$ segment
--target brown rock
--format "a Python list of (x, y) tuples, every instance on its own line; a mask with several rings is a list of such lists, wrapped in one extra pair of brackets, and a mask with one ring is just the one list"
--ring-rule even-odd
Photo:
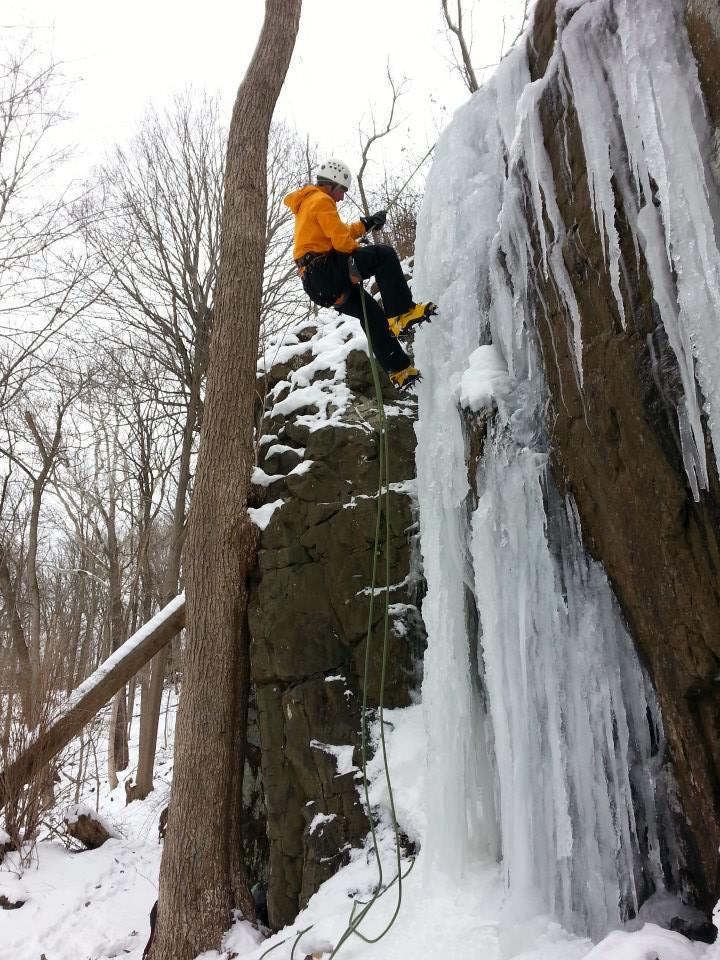
[(24, 900), (11, 900), (6, 896), (0, 894), (0, 909), (7, 910), (13, 910), (21, 908), (25, 902)]
[(104, 844), (111, 836), (106, 827), (89, 813), (80, 813), (74, 818), (64, 818), (67, 834), (77, 840), (87, 849), (96, 849)]

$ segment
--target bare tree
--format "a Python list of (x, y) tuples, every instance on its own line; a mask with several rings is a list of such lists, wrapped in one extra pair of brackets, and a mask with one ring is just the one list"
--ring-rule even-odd
[[(5, 767), (36, 733), (45, 729), (57, 710), (59, 693), (64, 688), (67, 659), (61, 637), (63, 626), (63, 607), (68, 599), (62, 576), (54, 561), (58, 550), (55, 537), (48, 535), (54, 524), (48, 521), (48, 492), (69, 452), (65, 426), (72, 408), (85, 387), (86, 377), (76, 357), (72, 376), (56, 356), (54, 364), (46, 364), (41, 381), (26, 389), (0, 415), (0, 453), (7, 471), (0, 485), (0, 627), (8, 632), (14, 655), (0, 679), (0, 688), (6, 689), (0, 700), (0, 761)], [(53, 772), (46, 764), (35, 767), (35, 783), (12, 782), (4, 801), (5, 826), (16, 844), (23, 838), (33, 841), (40, 818), (52, 800)]]
[[(128, 150), (118, 148), (112, 161), (101, 170), (99, 190), (84, 210), (87, 241), (99, 266), (97, 283), (105, 284), (99, 299), (102, 323), (122, 346), (131, 351), (138, 369), (154, 368), (153, 389), (173, 432), (181, 438), (174, 477), (164, 572), (160, 588), (160, 602), (167, 603), (177, 592), (194, 453), (200, 421), (216, 285), (223, 178), (223, 135), (218, 121), (216, 100), (205, 97), (196, 102), (189, 92), (177, 98), (170, 109), (161, 114), (151, 110)], [(143, 684), (141, 715), (141, 748), (137, 782), (130, 796), (144, 797), (151, 789), (161, 698), (169, 652), (165, 646), (152, 665), (149, 681)]]
[(39, 56), (28, 37), (0, 61), (0, 409), (12, 402), (30, 379), (36, 374), (54, 337), (87, 305), (78, 295), (80, 281), (87, 269), (83, 258), (74, 254), (68, 245), (78, 230), (78, 222), (70, 212), (71, 204), (67, 186), (62, 181), (63, 163), (69, 152), (57, 137), (57, 128), (66, 118), (63, 104), (66, 82), (58, 65)]
[(0, 64), (0, 304), (2, 313), (17, 306), (20, 286), (22, 290), (19, 303), (28, 304), (28, 269), (32, 270), (33, 285), (31, 295), (42, 293), (43, 263), (39, 256), (44, 253), (65, 234), (68, 225), (61, 215), (66, 201), (64, 194), (47, 199), (47, 193), (37, 191), (38, 185), (52, 176), (67, 155), (66, 149), (52, 145), (52, 132), (64, 119), (62, 100), (63, 81), (57, 63), (42, 61), (27, 38), (15, 52), (8, 54)]
[[(441, 0), (443, 18), (451, 39), (450, 43), (455, 59), (455, 66), (469, 92), (474, 94), (479, 88), (477, 71), (486, 69), (496, 64), (486, 64), (476, 68), (473, 64), (472, 53), (473, 23), (471, 9), (469, 25), (466, 20), (463, 0), (455, 0), (453, 12), (450, 8), (450, 0)], [(508, 43), (507, 37), (508, 17), (504, 15), (498, 62), (514, 46), (522, 34), (528, 19), (530, 0), (523, 0), (523, 5), (520, 11), (519, 27)]]
[(379, 234), (380, 241), (391, 245), (396, 249), (401, 260), (412, 257), (414, 253), (417, 222), (423, 195), (420, 185), (416, 184), (412, 176), (409, 181), (403, 173), (391, 173), (386, 171), (381, 181), (372, 192), (372, 207), (388, 209), (388, 218), (385, 226)]
[(384, 167), (381, 177), (371, 176), (371, 154), (380, 141), (391, 136), (400, 126), (401, 121), (398, 117), (398, 106), (404, 91), (406, 80), (396, 81), (388, 67), (387, 77), (390, 94), (390, 101), (385, 122), (379, 124), (372, 110), (370, 130), (359, 128), (361, 162), (356, 175), (361, 202), (357, 205), (363, 215), (369, 215), (372, 208), (382, 208), (388, 210), (388, 220), (382, 232), (373, 232), (374, 243), (380, 241), (394, 245), (402, 259), (411, 256), (414, 250), (416, 223), (422, 197), (417, 178), (434, 149), (434, 143), (419, 159), (409, 153), (406, 147), (401, 148), (403, 164), (394, 164), (390, 169)]
[(363, 215), (368, 215), (370, 211), (364, 178), (368, 167), (370, 151), (377, 142), (390, 135), (398, 127), (397, 110), (399, 101), (403, 93), (406, 81), (396, 81), (388, 65), (386, 73), (391, 95), (390, 105), (385, 125), (379, 128), (373, 112), (371, 116), (372, 126), (371, 132), (364, 132), (361, 127), (359, 131), (361, 150), (361, 162), (357, 174), (358, 191), (360, 195)]
[[(188, 646), (184, 663), (185, 677), (177, 723), (174, 777), (161, 871), (156, 933), (150, 960), (188, 960), (203, 950), (217, 946), (234, 904), (252, 918), (254, 910), (242, 862), (242, 780), (245, 757), (249, 663), (246, 578), (254, 560), (255, 535), (246, 510), (253, 453), (253, 414), (267, 210), (267, 144), (273, 110), (287, 70), (298, 29), (301, 0), (267, 0), (262, 34), (236, 99), (229, 131), (216, 313), (196, 482), (185, 550)], [(199, 778), (197, 764), (202, 755), (203, 775)]]
[[(23, 548), (18, 554), (15, 575), (10, 572), (9, 527), (3, 523), (0, 565), (0, 588), (11, 615), (12, 633), (19, 664), (25, 720), (30, 729), (36, 724), (36, 710), (40, 701), (40, 681), (43, 653), (42, 601), (39, 576), (40, 522), (44, 496), (58, 464), (63, 436), (63, 425), (69, 408), (84, 388), (84, 378), (71, 381), (61, 371), (48, 388), (54, 399), (44, 404), (45, 409), (26, 396), (14, 407), (4, 411), (0, 451), (7, 459), (8, 464), (20, 472), (27, 486), (29, 500)], [(5, 484), (9, 483), (12, 473), (7, 474)], [(21, 615), (19, 599), (23, 598)]]
[[(133, 501), (133, 473), (128, 458), (122, 377), (118, 370), (106, 366), (103, 370), (103, 382), (96, 384), (84, 411), (85, 421), (79, 428), (81, 440), (73, 462), (55, 485), (55, 492), (80, 538), (83, 528), (92, 536), (92, 550), (105, 592), (99, 653), (102, 658), (110, 655), (122, 645), (129, 631), (134, 591), (127, 588), (136, 568), (138, 522)], [(112, 788), (117, 785), (117, 771), (125, 769), (129, 760), (126, 691), (120, 690), (114, 701), (109, 735), (108, 774)]]
[(283, 203), (285, 196), (308, 179), (307, 170), (315, 167), (317, 162), (316, 148), (307, 141), (303, 143), (289, 127), (275, 122), (271, 126), (268, 147), (267, 178), (267, 218), (263, 286), (261, 312), (262, 336), (274, 335), (306, 313), (306, 301), (291, 255), (293, 240), (294, 215)]
[[(168, 546), (159, 599), (166, 604), (178, 591), (181, 555), (198, 433), (203, 413), (203, 398), (218, 269), (219, 233), (223, 191), (225, 134), (219, 122), (216, 101), (187, 91), (165, 113), (150, 112), (128, 150), (118, 149), (112, 161), (101, 170), (99, 188), (85, 206), (86, 237), (98, 268), (95, 278), (102, 324), (135, 358), (136, 367), (157, 370), (153, 387), (173, 432), (181, 438), (172, 491), (171, 519), (166, 527)], [(289, 128), (279, 125), (271, 129), (268, 170), (268, 211), (264, 247), (263, 326), (273, 327), (296, 317), (304, 308), (304, 298), (288, 255), (292, 240), (292, 216), (281, 200), (300, 180), (299, 170), (304, 160), (303, 149)], [(137, 781), (127, 796), (145, 797), (151, 788), (162, 691), (170, 649), (161, 651), (142, 687), (140, 754)]]
[[(177, 463), (179, 450), (182, 471), (184, 436), (178, 438), (168, 433), (167, 415), (160, 397), (158, 372), (145, 365), (140, 370), (125, 374), (130, 403), (126, 415), (128, 434), (126, 452), (138, 498), (133, 524), (136, 535), (133, 550), (135, 557), (135, 571), (130, 593), (134, 619), (132, 629), (137, 622), (148, 622), (156, 605), (163, 602), (172, 583), (168, 576), (179, 578), (179, 569), (171, 555), (176, 548), (178, 533), (178, 490), (168, 504), (167, 491), (171, 489), (170, 474)], [(163, 647), (141, 680), (140, 745), (136, 783), (125, 782), (128, 801), (145, 797), (152, 790), (154, 762), (163, 685), (170, 647)], [(164, 576), (152, 561), (152, 548), (162, 542), (161, 554)], [(171, 514), (160, 528), (163, 512)]]
[(465, 28), (463, 4), (462, 0), (456, 0), (454, 19), (449, 9), (449, 0), (441, 0), (443, 16), (448, 29), (455, 38), (459, 52), (459, 59), (456, 54), (456, 65), (465, 85), (470, 93), (477, 92), (479, 86), (471, 55), (472, 44), (471, 31), (469, 39)]
[(520, 11), (519, 22), (516, 31), (509, 41), (507, 39), (508, 18), (503, 17), (503, 29), (500, 48), (500, 60), (510, 50), (513, 48), (523, 34), (529, 18), (529, 10), (530, 0), (523, 0), (523, 5)]

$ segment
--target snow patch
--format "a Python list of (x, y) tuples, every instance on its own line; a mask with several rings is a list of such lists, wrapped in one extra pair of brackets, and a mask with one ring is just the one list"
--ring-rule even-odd
[(309, 826), (308, 829), (309, 834), (313, 834), (317, 829), (325, 823), (331, 822), (336, 819), (336, 814), (331, 814), (327, 815), (322, 813), (317, 813), (314, 817)]
[(336, 761), (336, 778), (351, 773), (357, 772), (358, 768), (354, 765), (353, 760), (354, 747), (351, 745), (336, 745), (328, 744), (314, 739), (309, 742), (311, 747), (333, 756)]
[(253, 524), (261, 530), (265, 530), (275, 512), (282, 507), (285, 501), (281, 498), (270, 503), (265, 504), (258, 508), (248, 508), (248, 514)]
[[(286, 452), (292, 452), (297, 454), (302, 458), (305, 452), (305, 448), (298, 448), (279, 443), (273, 443), (263, 455), (267, 458)], [(272, 440), (277, 439), (271, 435), (270, 439)]]
[(467, 369), (462, 374), (458, 393), (461, 406), (476, 412), (484, 409), (491, 410), (507, 395), (510, 389), (510, 382), (505, 361), (497, 347), (493, 344), (479, 346), (470, 356)]
[(68, 806), (63, 814), (63, 820), (69, 825), (74, 825), (82, 815), (100, 824), (111, 837), (118, 838), (119, 835), (114, 825), (104, 816), (88, 803), (82, 802)]

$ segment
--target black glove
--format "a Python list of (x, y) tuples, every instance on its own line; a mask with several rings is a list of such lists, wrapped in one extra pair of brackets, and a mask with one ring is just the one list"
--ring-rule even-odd
[(367, 230), (377, 230), (381, 229), (385, 226), (387, 215), (387, 210), (380, 210), (368, 216), (359, 218)]

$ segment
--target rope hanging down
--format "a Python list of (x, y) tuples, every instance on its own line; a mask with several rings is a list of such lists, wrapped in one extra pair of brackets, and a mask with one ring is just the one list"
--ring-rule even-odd
[[(348, 926), (330, 955), (330, 960), (337, 955), (341, 947), (353, 933), (367, 943), (376, 943), (384, 937), (395, 922), (402, 904), (402, 872), (400, 839), (386, 749), (384, 714), (384, 693), (389, 642), (390, 572), (390, 476), (388, 432), (381, 385), (368, 322), (365, 299), (368, 295), (361, 284), (361, 301), (366, 335), (368, 340), (370, 364), (377, 401), (379, 478), (377, 501), (376, 524), (364, 670), (361, 732), (361, 749), (363, 786), (378, 874), (378, 880), (373, 894), (356, 915), (358, 900), (353, 905)], [(385, 523), (385, 568), (383, 648), (381, 670), (378, 714), (381, 748), (395, 840), (397, 872), (391, 883), (383, 887), (383, 867), (374, 823), (371, 814), (367, 773), (367, 743), (368, 739), (367, 720), (367, 698), (372, 630), (378, 559), (381, 534), (381, 505), (384, 505)], [(398, 896), (393, 915), (381, 933), (371, 938), (362, 934), (358, 928), (375, 904), (397, 880)]]
[[(334, 959), (345, 942), (354, 934), (367, 943), (377, 943), (388, 933), (398, 916), (402, 903), (402, 883), (414, 865), (414, 858), (405, 874), (402, 873), (400, 838), (386, 748), (384, 714), (384, 693), (389, 642), (390, 574), (390, 476), (388, 431), (380, 380), (368, 323), (365, 299), (368, 295), (361, 283), (361, 300), (365, 330), (368, 341), (370, 363), (378, 410), (378, 447), (379, 475), (376, 522), (364, 669), (361, 730), (361, 752), (363, 791), (370, 824), (372, 844), (378, 871), (378, 879), (372, 897), (366, 901), (354, 900), (347, 927), (328, 958)], [(374, 607), (382, 526), (382, 506), (384, 506), (385, 568), (383, 645), (378, 712), (381, 748), (395, 841), (397, 873), (386, 886), (383, 882), (383, 866), (375, 827), (370, 807), (367, 761), (368, 734), (367, 715), (368, 683)], [(376, 937), (366, 937), (358, 928), (377, 901), (397, 882), (398, 889), (397, 902), (392, 916), (382, 931)], [(295, 959), (295, 951), (301, 936), (310, 930), (311, 926), (296, 935), (290, 959)], [(262, 960), (290, 938), (286, 938), (263, 953), (257, 960)]]

